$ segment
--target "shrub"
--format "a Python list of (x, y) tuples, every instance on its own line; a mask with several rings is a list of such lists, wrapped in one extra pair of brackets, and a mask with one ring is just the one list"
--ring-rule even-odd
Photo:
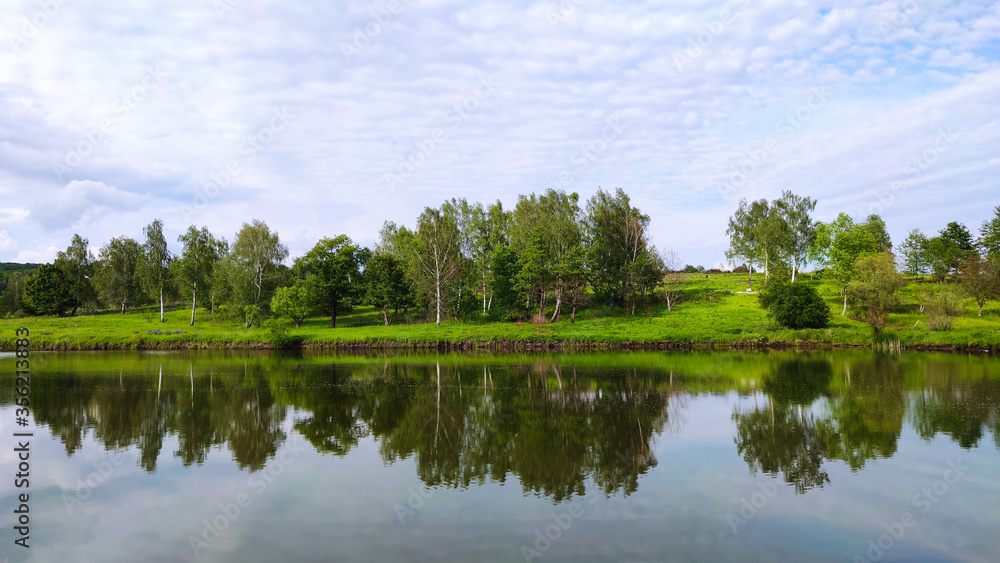
[(802, 282), (791, 283), (783, 281), (772, 281), (762, 290), (758, 298), (760, 303), (780, 325), (793, 329), (812, 328), (824, 328), (828, 326), (830, 321), (830, 309), (813, 287)]
[(961, 298), (956, 290), (950, 287), (940, 286), (934, 291), (928, 292), (924, 297), (924, 309), (929, 327), (932, 331), (950, 331), (953, 325), (954, 318), (962, 313)]
[(260, 327), (262, 320), (262, 314), (260, 308), (256, 305), (248, 305), (244, 308), (245, 320), (245, 324), (246, 328), (252, 328), (253, 326)]
[(301, 343), (303, 339), (300, 337), (296, 337), (289, 334), (287, 320), (279, 317), (269, 319), (263, 322), (264, 327), (268, 330), (266, 342), (273, 348), (278, 349), (283, 349), (292, 347)]

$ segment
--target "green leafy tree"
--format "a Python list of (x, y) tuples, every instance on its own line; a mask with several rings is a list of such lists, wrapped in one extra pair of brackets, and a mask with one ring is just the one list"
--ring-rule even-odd
[(510, 320), (521, 318), (519, 312), (523, 306), (524, 297), (518, 288), (517, 277), (520, 272), (520, 263), (516, 252), (513, 248), (506, 246), (497, 246), (494, 250), (492, 269), (493, 275), (493, 304), (490, 310), (490, 315), (503, 320)]
[(1000, 260), (1000, 205), (994, 209), (994, 216), (989, 220), (984, 222), (980, 229), (980, 236), (977, 243), (984, 254), (991, 260)]
[(174, 276), (191, 300), (191, 313), (190, 326), (194, 326), (196, 309), (199, 292), (206, 293), (210, 291), (216, 266), (225, 252), (225, 241), (219, 241), (204, 227), (199, 230), (193, 225), (188, 228), (185, 234), (179, 236), (177, 241), (183, 243), (183, 248), (181, 256), (172, 262), (171, 266), (174, 270)]
[(589, 275), (586, 262), (587, 253), (581, 243), (567, 250), (556, 264), (555, 274), (562, 284), (563, 289), (568, 297), (571, 309), (571, 325), (575, 322), (578, 307), (587, 287)]
[(278, 288), (272, 298), (271, 305), (272, 312), (280, 317), (291, 319), (297, 329), (301, 328), (302, 323), (310, 315), (311, 309), (310, 298), (306, 287), (302, 280), (298, 280), (296, 283), (289, 287)]
[(146, 240), (143, 246), (142, 258), (138, 272), (145, 290), (150, 294), (158, 297), (160, 313), (160, 323), (164, 322), (164, 292), (172, 281), (170, 267), (172, 257), (163, 234), (162, 220), (156, 219), (143, 229)]
[(984, 258), (977, 254), (973, 254), (961, 262), (959, 266), (959, 272), (962, 289), (978, 304), (978, 316), (982, 317), (983, 309), (986, 303), (1000, 296), (1000, 274), (996, 262)]
[(799, 268), (807, 262), (809, 249), (814, 243), (816, 236), (816, 226), (810, 215), (815, 209), (817, 202), (813, 199), (796, 195), (789, 191), (784, 191), (781, 198), (775, 201), (776, 210), (787, 226), (787, 234), (782, 241), (782, 253), (790, 259), (791, 273), (791, 281), (794, 282)]
[(842, 316), (846, 315), (848, 303), (849, 285), (857, 275), (856, 265), (860, 258), (877, 254), (884, 248), (885, 241), (879, 239), (877, 227), (873, 228), (869, 223), (855, 224), (848, 214), (841, 213), (833, 223), (819, 225), (816, 240), (809, 254), (815, 262), (829, 266), (833, 278), (839, 284), (843, 298)]
[(766, 309), (779, 325), (794, 329), (815, 328), (824, 328), (828, 326), (830, 321), (830, 310), (826, 303), (813, 287), (803, 282), (776, 281), (766, 285), (759, 295), (758, 299), (762, 307)]
[(419, 217), (411, 251), (412, 271), (418, 286), (426, 293), (430, 295), (435, 308), (436, 326), (440, 326), (443, 308), (447, 295), (449, 281), (459, 276), (462, 263), (460, 243), (460, 234), (456, 217), (445, 208), (437, 209), (427, 207)]
[(521, 261), (520, 270), (517, 276), (517, 289), (529, 295), (538, 296), (538, 320), (544, 320), (545, 293), (552, 283), (553, 275), (549, 267), (550, 259), (548, 246), (544, 240), (541, 228), (536, 228), (534, 233), (530, 238), (527, 245), (521, 255)]
[(331, 327), (335, 329), (338, 312), (349, 310), (361, 290), (361, 260), (360, 249), (345, 234), (332, 238), (323, 238), (305, 255), (295, 262), (294, 270), (298, 276), (304, 279), (315, 306), (331, 319)]
[(412, 306), (414, 301), (412, 288), (407, 278), (403, 264), (391, 254), (375, 253), (367, 264), (365, 272), (365, 297), (367, 302), (382, 312), (384, 325), (389, 327), (395, 315), (389, 313), (390, 309), (397, 313), (400, 309), (405, 310)]
[(27, 304), (34, 313), (40, 315), (52, 315), (65, 316), (74, 306), (75, 301), (71, 293), (72, 286), (61, 269), (54, 265), (39, 265), (38, 273), (31, 277), (27, 282), (25, 290)]
[[(811, 221), (807, 214), (808, 205), (803, 202), (796, 201), (796, 196), (790, 194), (783, 207), (763, 199), (749, 203), (741, 198), (738, 210), (730, 220), (727, 234), (730, 238), (730, 248), (726, 255), (730, 261), (745, 261), (750, 267), (750, 277), (747, 282), (752, 281), (752, 271), (754, 263), (762, 265), (766, 279), (770, 277), (771, 264), (779, 260), (783, 254), (787, 253), (809, 239), (813, 238)], [(796, 239), (785, 215), (793, 216), (794, 220), (801, 222), (801, 240)]]
[(899, 304), (899, 292), (905, 284), (903, 277), (898, 273), (893, 254), (886, 252), (864, 256), (857, 259), (855, 280), (850, 283), (850, 293), (853, 301), (867, 323), (876, 331), (886, 327), (889, 313)]
[(945, 228), (940, 231), (938, 236), (930, 240), (929, 247), (929, 255), (932, 269), (937, 280), (942, 282), (950, 274), (956, 272), (962, 261), (974, 254), (976, 250), (972, 235), (964, 225), (956, 222), (950, 222)]
[(597, 295), (624, 304), (626, 276), (629, 265), (639, 260), (648, 245), (647, 233), (650, 217), (631, 205), (630, 199), (621, 188), (616, 188), (614, 195), (602, 189), (587, 201), (584, 224), (589, 253), (587, 260), (591, 270), (591, 282)]
[(76, 315), (77, 309), (96, 299), (96, 293), (90, 279), (94, 274), (94, 265), (95, 259), (88, 247), (89, 241), (75, 234), (67, 250), (58, 253), (55, 265), (61, 270), (70, 287), (70, 294), (73, 299), (73, 307), (70, 315)]
[(30, 308), (27, 302), (26, 293), (27, 282), (30, 278), (29, 274), (21, 272), (16, 272), (8, 277), (6, 284), (2, 292), (0, 292), (0, 313), (11, 315), (19, 315), (27, 312)]
[(288, 249), (280, 240), (277, 232), (272, 232), (263, 221), (254, 220), (250, 223), (244, 223), (234, 240), (225, 258), (220, 262), (215, 286), (225, 290), (227, 300), (231, 302), (233, 312), (243, 311), (248, 306), (252, 305), (261, 308), (269, 304), (274, 291), (287, 278), (287, 270), (282, 263), (288, 256)]
[(912, 277), (923, 276), (928, 271), (928, 251), (929, 239), (918, 229), (912, 229), (899, 248), (900, 256), (903, 262), (904, 272)]
[(129, 305), (138, 305), (143, 298), (143, 293), (138, 272), (143, 253), (142, 246), (133, 239), (122, 236), (111, 240), (103, 246), (100, 252), (100, 259), (95, 276), (95, 285), (106, 302), (116, 304), (123, 315)]

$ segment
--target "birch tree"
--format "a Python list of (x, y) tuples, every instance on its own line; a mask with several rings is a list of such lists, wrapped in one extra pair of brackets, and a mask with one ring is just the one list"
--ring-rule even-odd
[(796, 195), (789, 191), (784, 191), (781, 198), (775, 202), (777, 211), (787, 226), (787, 230), (783, 242), (784, 254), (790, 259), (792, 274), (791, 280), (794, 284), (800, 264), (804, 264), (808, 257), (808, 252), (816, 237), (816, 227), (810, 215), (814, 210), (817, 202), (813, 199)]
[(147, 292), (158, 297), (160, 313), (160, 323), (164, 322), (164, 291), (170, 280), (170, 263), (172, 258), (163, 233), (163, 226), (162, 221), (156, 219), (143, 229), (146, 240), (143, 246), (142, 259), (140, 263), (139, 275)]
[(190, 326), (194, 326), (196, 309), (199, 292), (209, 292), (215, 268), (224, 253), (225, 242), (217, 240), (205, 227), (198, 229), (193, 225), (188, 228), (185, 234), (179, 236), (177, 241), (183, 243), (182, 255), (172, 263), (175, 271), (175, 277), (182, 287), (191, 297), (191, 313)]
[(445, 284), (459, 273), (461, 260), (460, 235), (456, 218), (442, 209), (425, 208), (424, 212), (419, 216), (412, 249), (412, 261), (414, 265), (414, 271), (422, 285), (430, 290), (436, 312), (436, 326), (440, 326), (443, 301), (445, 297)]

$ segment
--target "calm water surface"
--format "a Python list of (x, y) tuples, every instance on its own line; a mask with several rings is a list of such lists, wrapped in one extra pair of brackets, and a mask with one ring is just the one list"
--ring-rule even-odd
[[(14, 411), (11, 392), (0, 398), (0, 494), (4, 509), (0, 556), (13, 561), (175, 562), (372, 561), (1000, 561), (1000, 359), (952, 355), (876, 355), (870, 352), (726, 354), (634, 354), (497, 356), (356, 356), (138, 352), (35, 354), (31, 384), (31, 549), (15, 547), (12, 527), (17, 459), (13, 451)], [(5, 357), (0, 384), (13, 388), (13, 358)]]

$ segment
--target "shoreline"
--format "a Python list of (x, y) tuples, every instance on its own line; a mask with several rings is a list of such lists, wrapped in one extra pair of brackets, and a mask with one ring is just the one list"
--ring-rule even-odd
[[(125, 343), (91, 343), (84, 345), (66, 342), (32, 344), (33, 351), (117, 351), (140, 350), (249, 350), (284, 351), (304, 350), (313, 351), (373, 351), (410, 350), (448, 352), (490, 352), (497, 353), (554, 352), (691, 351), (695, 352), (734, 351), (750, 352), (776, 350), (799, 350), (806, 351), (880, 348), (873, 344), (824, 341), (820, 340), (774, 341), (743, 340), (737, 341), (712, 340), (684, 341), (623, 340), (619, 341), (597, 340), (536, 340), (532, 339), (510, 340), (362, 340), (308, 341), (286, 348), (276, 348), (264, 341), (141, 340)], [(969, 353), (978, 354), (997, 354), (997, 350), (979, 345), (935, 343), (893, 344), (888, 350), (895, 351)], [(1, 342), (0, 351), (11, 352), (7, 342)]]

